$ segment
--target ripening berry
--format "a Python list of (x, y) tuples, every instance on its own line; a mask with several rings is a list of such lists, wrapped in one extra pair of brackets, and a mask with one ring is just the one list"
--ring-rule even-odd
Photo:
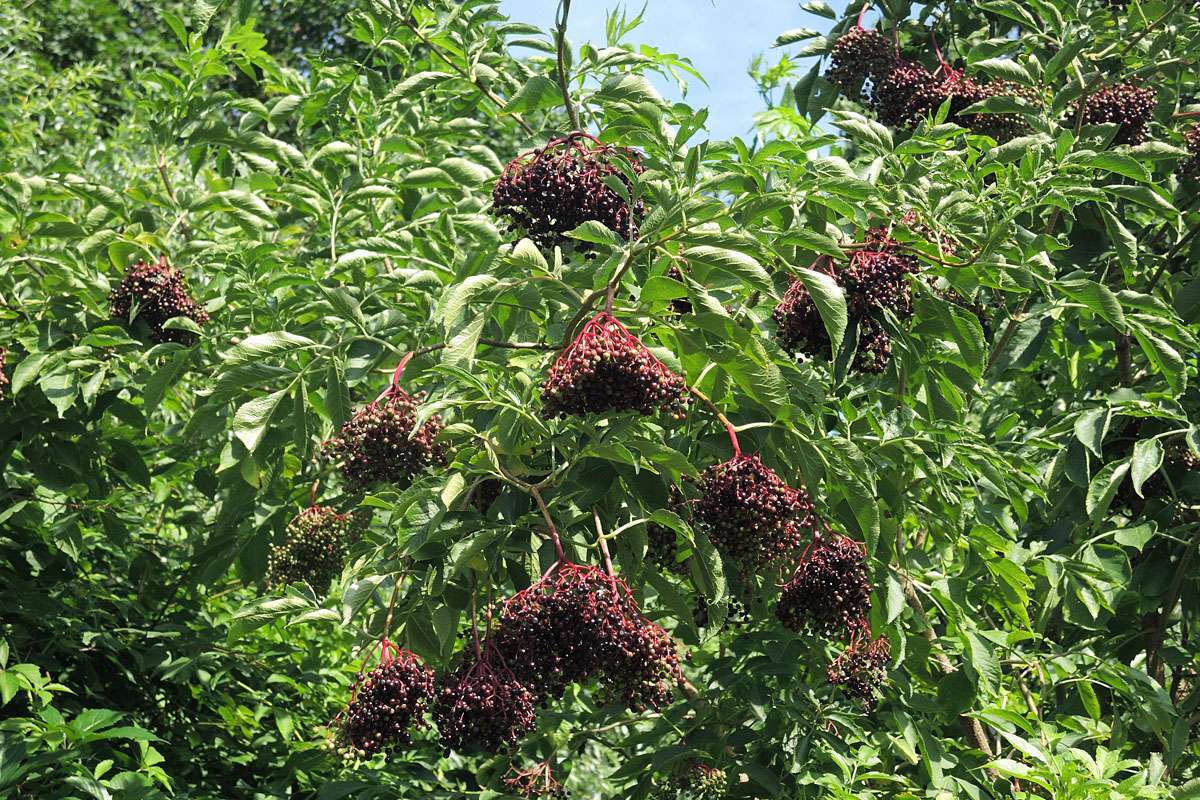
[(751, 572), (779, 561), (795, 551), (818, 530), (819, 524), (814, 505), (805, 490), (791, 488), (772, 470), (762, 463), (759, 455), (738, 455), (728, 461), (708, 467), (699, 478), (700, 495), (693, 505), (693, 518), (706, 530), (713, 545), (721, 552), (738, 562), (745, 571)]
[(547, 418), (594, 413), (635, 411), (646, 416), (660, 410), (680, 414), (686, 399), (686, 385), (682, 378), (671, 371), (608, 312), (600, 312), (587, 323), (576, 338), (558, 357), (550, 369), (542, 388), (543, 416)]
[(1090, 125), (1111, 123), (1119, 126), (1111, 142), (1115, 145), (1139, 145), (1149, 137), (1148, 128), (1156, 106), (1156, 90), (1127, 83), (1105, 87), (1087, 96), (1083, 102), (1083, 123)]
[(783, 588), (775, 614), (786, 628), (798, 633), (808, 631), (827, 636), (859, 630), (871, 607), (871, 587), (867, 574), (866, 554), (862, 545), (843, 536), (831, 537), (822, 536), (816, 539), (805, 553), (790, 580)]
[(876, 702), (876, 693), (886, 681), (886, 672), (890, 657), (890, 643), (885, 637), (873, 640), (866, 636), (860, 636), (831, 662), (827, 670), (827, 677), (831, 683), (842, 687), (850, 697), (859, 701), (868, 709), (873, 708)]
[(465, 752), (479, 750), (490, 753), (510, 752), (516, 748), (522, 738), (534, 729), (536, 698), (507, 667), (492, 668), (490, 653), (481, 658), (467, 657), (456, 670), (441, 679), (433, 709), (433, 716), (444, 749)]
[(883, 33), (856, 26), (835, 41), (830, 51), (830, 66), (826, 73), (826, 78), (837, 87), (846, 98), (865, 103), (869, 101), (869, 93), (864, 91), (865, 82), (877, 82), (888, 73), (897, 59), (895, 45)]
[(489, 643), (523, 682), (542, 698), (561, 697), (567, 685), (598, 679), (604, 691), (634, 711), (664, 708), (673, 701), (674, 687), (683, 676), (675, 642), (664, 629), (644, 617), (625, 582), (592, 565), (562, 563), (548, 576), (500, 604)]
[(913, 62), (901, 60), (875, 82), (872, 99), (874, 108), (881, 122), (885, 125), (904, 128), (914, 127), (922, 120), (934, 112), (946, 98), (943, 81), (921, 65)]
[(127, 271), (122, 281), (109, 295), (110, 314), (113, 319), (128, 321), (131, 316), (144, 322), (149, 329), (151, 340), (157, 343), (172, 342), (189, 345), (195, 342), (197, 336), (191, 331), (163, 327), (171, 318), (187, 317), (201, 326), (208, 321), (209, 315), (190, 295), (185, 277), (181, 271), (168, 265), (164, 256), (155, 266), (140, 261)]
[[(635, 201), (632, 216), (625, 200), (604, 182), (606, 178), (615, 178), (625, 185), (627, 192), (632, 188), (628, 179), (616, 165), (618, 159), (624, 160), (634, 175), (644, 171), (640, 156), (632, 150), (603, 144), (580, 132), (563, 138), (553, 140), (541, 149), (519, 156), (505, 167), (493, 192), (493, 214), (510, 219), (510, 231), (522, 232), (541, 247), (549, 248), (572, 241), (564, 235), (587, 221), (597, 221), (627, 239), (632, 239), (645, 212), (644, 203), (639, 199)], [(592, 245), (581, 241), (574, 244), (578, 251), (587, 251)]]
[(318, 593), (326, 592), (331, 581), (341, 574), (351, 537), (352, 518), (346, 514), (340, 514), (327, 506), (313, 506), (306, 509), (288, 523), (285, 542), (271, 547), (268, 557), (267, 581), (269, 586), (276, 587), (296, 582), (306, 582)]
[(693, 761), (687, 763), (672, 774), (666, 785), (668, 793), (665, 797), (677, 800), (723, 800), (728, 796), (729, 782), (725, 773), (721, 770), (701, 762)]
[(913, 128), (923, 120), (935, 114), (942, 104), (949, 100), (947, 120), (967, 128), (976, 133), (990, 136), (1002, 142), (1028, 131), (1028, 125), (1019, 114), (963, 114), (969, 106), (995, 96), (1020, 97), (1035, 106), (1042, 101), (1035, 90), (1007, 81), (980, 82), (947, 65), (934, 74), (915, 62), (899, 61), (875, 83), (873, 105), (882, 123), (901, 128)]
[(334, 747), (347, 759), (368, 759), (381, 752), (391, 752), (411, 745), (411, 730), (428, 727), (424, 717), (434, 695), (434, 673), (414, 654), (385, 641), (381, 663), (372, 672), (356, 681), (348, 707), (338, 716)]
[(1184, 133), (1185, 144), (1189, 153), (1190, 157), (1180, 162), (1177, 171), (1182, 179), (1195, 181), (1200, 179), (1200, 125), (1194, 125)]
[(434, 466), (444, 464), (446, 460), (445, 448), (435, 440), (444, 427), (440, 415), (433, 415), (414, 433), (418, 400), (393, 385), (384, 396), (368, 404), (343, 425), (337, 437), (325, 443), (325, 452), (338, 464), (345, 479), (359, 488), (366, 488), (378, 483), (390, 483), (400, 488), (407, 486), (416, 475)]

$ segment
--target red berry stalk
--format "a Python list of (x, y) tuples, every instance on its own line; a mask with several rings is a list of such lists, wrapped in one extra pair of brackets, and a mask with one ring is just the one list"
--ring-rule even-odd
[[(616, 178), (624, 184), (628, 193), (632, 188), (630, 181), (616, 164), (621, 158), (636, 175), (644, 171), (640, 156), (633, 150), (606, 145), (588, 134), (577, 132), (547, 143), (543, 148), (520, 155), (504, 168), (493, 193), (493, 214), (510, 219), (510, 231), (522, 232), (539, 245), (548, 248), (571, 241), (564, 235), (587, 221), (598, 221), (617, 233), (630, 239), (636, 237), (637, 227), (645, 212), (643, 200), (635, 200), (632, 213), (627, 202), (605, 182), (607, 178)], [(576, 242), (576, 250), (585, 251), (593, 246), (586, 242)]]
[(352, 690), (350, 702), (335, 720), (337, 731), (334, 741), (335, 749), (347, 759), (368, 759), (381, 752), (395, 751), (412, 744), (411, 730), (426, 727), (424, 716), (434, 693), (434, 674), (416, 655), (384, 638), (381, 643), (380, 664), (364, 678), (361, 672)]
[(435, 441), (444, 426), (440, 415), (434, 415), (417, 429), (416, 413), (421, 397), (410, 396), (399, 385), (399, 380), (413, 353), (408, 353), (398, 365), (388, 388), (376, 399), (360, 410), (343, 425), (337, 437), (325, 443), (325, 452), (338, 464), (345, 479), (359, 488), (366, 488), (378, 483), (390, 483), (400, 487), (407, 486), (417, 474), (446, 461), (445, 448)]
[(807, 548), (788, 583), (783, 587), (776, 611), (777, 616), (786, 628), (796, 632), (811, 631), (828, 637), (842, 632), (853, 633), (861, 628), (871, 607), (871, 585), (868, 578), (866, 553), (863, 545), (844, 536), (818, 536)]
[(659, 360), (611, 314), (605, 311), (595, 315), (554, 362), (542, 387), (543, 413), (546, 418), (594, 413), (634, 411), (647, 416), (658, 410), (680, 414), (685, 401), (686, 383)]
[(515, 765), (510, 766), (510, 773), (503, 781), (509, 793), (526, 798), (566, 798), (566, 793), (564, 787), (554, 776), (551, 764), (547, 761), (519, 771)]
[(474, 654), (465, 658), (455, 671), (441, 679), (433, 709), (433, 715), (442, 744), (446, 750), (469, 751), (478, 750), (491, 753), (510, 752), (516, 748), (522, 738), (534, 729), (536, 722), (535, 711), (536, 697), (507, 666), (493, 667), (492, 660), (498, 653), (491, 647), (482, 647), (476, 639)]
[(191, 331), (163, 327), (170, 319), (178, 317), (188, 318), (200, 325), (206, 324), (210, 315), (191, 297), (184, 273), (168, 264), (164, 256), (155, 266), (140, 261), (128, 269), (120, 284), (109, 294), (110, 314), (113, 319), (127, 321), (133, 316), (145, 322), (150, 332), (150, 337), (155, 343), (172, 342), (189, 345), (195, 342), (197, 336)]

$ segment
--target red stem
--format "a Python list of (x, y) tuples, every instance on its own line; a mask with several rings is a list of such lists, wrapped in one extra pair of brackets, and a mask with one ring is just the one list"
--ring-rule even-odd
[(410, 350), (399, 362), (394, 371), (390, 384), (376, 399), (377, 401), (401, 391), (399, 385), (401, 377), (407, 365), (414, 355)]
[(952, 69), (949, 64), (945, 61), (933, 30), (930, 30), (930, 38), (941, 68), (946, 69), (948, 73)]
[(856, 26), (859, 30), (863, 29), (862, 21), (866, 13), (871, 6), (871, 2), (865, 2), (858, 16)]

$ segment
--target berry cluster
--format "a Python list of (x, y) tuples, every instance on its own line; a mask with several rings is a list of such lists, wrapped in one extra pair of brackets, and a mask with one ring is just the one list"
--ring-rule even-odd
[[(902, 245), (891, 237), (885, 228), (868, 229), (864, 242), (852, 255), (847, 266), (835, 272), (831, 266), (817, 267), (834, 278), (846, 293), (849, 316), (856, 323), (858, 334), (854, 368), (862, 372), (873, 373), (883, 371), (890, 358), (890, 335), (881, 323), (882, 309), (888, 309), (903, 321), (912, 314), (912, 290), (906, 276), (916, 272), (919, 266), (916, 257), (904, 251)], [(792, 352), (800, 352), (819, 357), (832, 357), (829, 338), (814, 301), (802, 282), (798, 278), (792, 284), (773, 313), (781, 347)]]
[(867, 575), (866, 553), (862, 545), (844, 536), (816, 538), (802, 557), (790, 581), (783, 587), (775, 614), (786, 628), (798, 633), (808, 630), (828, 636), (844, 632), (854, 632), (861, 626), (870, 608), (871, 585)]
[(1184, 133), (1185, 143), (1190, 156), (1178, 165), (1178, 173), (1181, 178), (1195, 181), (1200, 180), (1200, 125), (1194, 125)]
[(876, 83), (890, 71), (896, 60), (896, 47), (883, 33), (857, 25), (835, 41), (830, 51), (831, 63), (825, 77), (847, 97), (865, 103), (870, 102), (870, 93), (866, 88), (867, 82)]
[(1005, 141), (1027, 131), (1028, 126), (1018, 114), (963, 114), (968, 107), (992, 97), (1003, 96), (1020, 97), (1033, 103), (1040, 102), (1035, 90), (1006, 81), (980, 82), (945, 64), (936, 72), (931, 72), (919, 63), (898, 59), (874, 84), (873, 107), (882, 123), (903, 128), (911, 128), (934, 113), (949, 100), (948, 120), (978, 133), (991, 136), (999, 141)]
[(820, 525), (814, 506), (806, 491), (790, 487), (772, 470), (764, 465), (759, 456), (738, 454), (732, 460), (709, 466), (699, 478), (700, 495), (694, 502), (693, 512), (695, 520), (705, 529), (715, 547), (734, 560), (749, 573), (776, 562), (798, 549), (805, 538), (817, 532)]
[(607, 690), (632, 710), (660, 709), (670, 704), (675, 687), (682, 675), (675, 643), (664, 629), (643, 616), (626, 583), (595, 566), (563, 563), (546, 577), (501, 604), (489, 642), (526, 685), (542, 698), (561, 697), (567, 685), (598, 678)]
[(113, 319), (129, 320), (132, 314), (145, 323), (150, 331), (150, 337), (155, 343), (174, 342), (185, 345), (193, 344), (196, 339), (194, 332), (163, 327), (171, 318), (184, 317), (202, 325), (209, 320), (209, 315), (190, 295), (185, 277), (181, 271), (168, 265), (164, 256), (156, 265), (139, 262), (127, 271), (122, 281), (109, 295), (110, 314)]
[(546, 418), (613, 411), (634, 411), (648, 416), (658, 410), (680, 413), (685, 400), (686, 385), (682, 378), (672, 372), (617, 320), (608, 312), (600, 312), (587, 323), (576, 338), (559, 356), (551, 367), (542, 388), (543, 414)]
[(434, 694), (434, 673), (409, 651), (400, 649), (385, 638), (382, 644), (383, 652), (379, 666), (365, 677), (360, 676), (352, 691), (351, 701), (339, 717), (334, 746), (340, 754), (349, 759), (368, 759), (381, 752), (390, 752), (411, 744), (411, 729), (426, 727), (424, 716)]
[(867, 635), (856, 639), (831, 662), (827, 670), (828, 680), (833, 684), (843, 687), (849, 696), (860, 701), (867, 708), (874, 707), (876, 700), (876, 692), (886, 681), (886, 672), (890, 657), (890, 643), (886, 638), (870, 639)]
[(1088, 125), (1115, 124), (1119, 126), (1113, 140), (1113, 144), (1139, 145), (1149, 137), (1148, 129), (1157, 101), (1156, 90), (1126, 83), (1105, 87), (1089, 95), (1083, 100), (1082, 121)]
[(681, 561), (678, 557), (677, 533), (671, 528), (651, 522), (646, 525), (647, 541), (647, 560), (656, 565), (659, 569), (678, 575), (684, 575), (688, 573), (688, 567), (686, 559)]
[(673, 796), (677, 800), (722, 800), (728, 796), (728, 776), (721, 770), (701, 762), (692, 761), (672, 774), (667, 786), (669, 798)]
[(269, 586), (276, 587), (295, 582), (307, 582), (316, 592), (324, 592), (330, 584), (342, 571), (352, 533), (351, 515), (341, 514), (326, 506), (311, 506), (292, 519), (287, 526), (285, 542), (272, 546), (268, 556), (267, 580)]
[[(505, 216), (511, 221), (510, 230), (519, 230), (541, 246), (548, 248), (568, 242), (565, 234), (587, 221), (598, 221), (622, 236), (633, 238), (645, 211), (643, 200), (635, 200), (632, 215), (627, 201), (606, 183), (607, 178), (617, 178), (630, 192), (632, 184), (616, 163), (620, 158), (635, 175), (645, 171), (640, 158), (633, 150), (605, 145), (587, 134), (577, 132), (566, 137), (553, 140), (541, 149), (517, 157), (504, 168), (493, 193), (493, 213), (497, 216)], [(576, 244), (577, 250), (586, 250), (591, 246), (584, 241)]]
[(499, 497), (503, 485), (500, 480), (489, 478), (478, 482), (471, 491), (470, 500), (472, 505), (480, 514), (484, 514)]
[(566, 798), (565, 787), (555, 778), (550, 762), (542, 762), (530, 768), (519, 771), (514, 765), (510, 769), (510, 774), (502, 780), (509, 793), (526, 798)]
[(440, 416), (434, 415), (415, 431), (415, 414), (420, 402), (394, 384), (378, 399), (368, 404), (343, 425), (338, 436), (325, 444), (326, 453), (339, 464), (343, 476), (350, 482), (363, 489), (377, 483), (392, 483), (399, 487), (407, 485), (415, 475), (433, 466), (445, 464), (445, 449), (435, 440), (444, 426)]
[(493, 651), (477, 649), (474, 657), (469, 657), (453, 672), (441, 679), (433, 708), (433, 715), (443, 747), (449, 750), (480, 750), (491, 753), (512, 751), (523, 737), (534, 729), (536, 696), (506, 667), (492, 668)]

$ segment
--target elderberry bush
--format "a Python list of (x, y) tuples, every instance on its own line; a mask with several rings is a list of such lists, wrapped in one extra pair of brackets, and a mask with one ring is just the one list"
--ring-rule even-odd
[(337, 437), (324, 444), (326, 454), (339, 465), (342, 475), (357, 488), (366, 488), (379, 483), (390, 483), (402, 489), (418, 474), (446, 462), (445, 448), (435, 440), (444, 426), (440, 416), (435, 414), (416, 430), (416, 412), (420, 401), (393, 385), (381, 398), (368, 404), (343, 425)]
[(1105, 86), (1085, 97), (1083, 101), (1082, 122), (1089, 125), (1116, 124), (1118, 128), (1112, 140), (1113, 145), (1139, 145), (1149, 137), (1149, 127), (1157, 101), (1156, 90), (1129, 83), (1122, 83), (1111, 86)]
[(327, 590), (332, 580), (341, 574), (351, 537), (352, 520), (350, 515), (340, 514), (327, 506), (312, 506), (303, 511), (288, 523), (284, 543), (272, 546), (268, 555), (267, 581), (270, 586), (275, 587), (302, 581), (308, 583), (317, 593)]
[(189, 346), (197, 340), (193, 331), (164, 327), (171, 318), (187, 318), (201, 326), (209, 320), (209, 314), (191, 297), (184, 274), (176, 268), (169, 265), (164, 257), (156, 264), (138, 263), (128, 269), (121, 282), (109, 295), (110, 315), (113, 319), (127, 321), (132, 317), (142, 321), (148, 327), (151, 340), (157, 343), (173, 342)]
[(785, 627), (797, 633), (809, 631), (828, 636), (860, 629), (870, 609), (871, 586), (867, 574), (866, 554), (862, 545), (843, 536), (821, 536), (816, 539), (805, 553), (789, 581), (783, 588), (777, 605), (776, 614)]
[(543, 414), (546, 418), (595, 413), (633, 411), (646, 415), (661, 411), (679, 414), (685, 401), (686, 384), (682, 378), (672, 372), (617, 320), (608, 312), (600, 312), (588, 322), (577, 337), (558, 357), (550, 369), (542, 388)]
[[(605, 145), (587, 134), (574, 133), (566, 137), (553, 140), (541, 149), (519, 156), (505, 167), (494, 189), (492, 214), (510, 219), (510, 231), (523, 233), (544, 249), (571, 242), (565, 235), (585, 222), (595, 221), (632, 240), (645, 213), (644, 201), (635, 199), (632, 211), (625, 199), (606, 183), (607, 178), (623, 182), (627, 194), (633, 189), (629, 179), (618, 165), (618, 159), (635, 175), (645, 171), (641, 159), (633, 150)], [(585, 251), (591, 246), (586, 241), (575, 244), (576, 250)]]
[(381, 663), (367, 675), (356, 682), (352, 690), (352, 700), (339, 717), (334, 747), (346, 759), (368, 759), (379, 753), (395, 751), (412, 744), (411, 731), (428, 726), (424, 718), (434, 695), (434, 674), (415, 654), (384, 641)]

